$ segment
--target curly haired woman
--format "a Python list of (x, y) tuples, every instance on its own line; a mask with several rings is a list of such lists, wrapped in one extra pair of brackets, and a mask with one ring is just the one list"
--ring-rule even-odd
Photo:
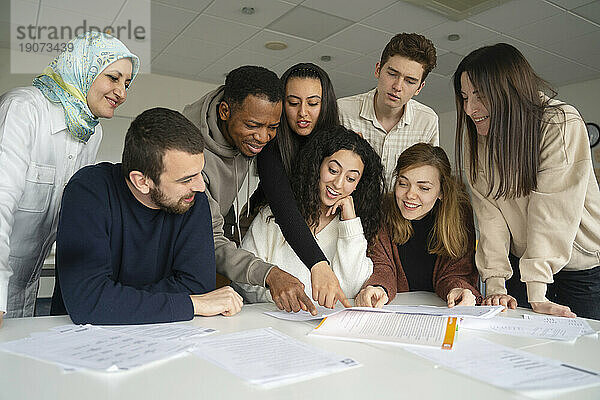
[[(365, 140), (353, 132), (339, 126), (316, 134), (300, 151), (292, 176), (291, 183), (300, 211), (320, 247), (331, 262), (331, 266), (345, 295), (352, 299), (372, 272), (372, 262), (366, 255), (368, 244), (373, 242), (380, 223), (380, 208), (372, 205), (379, 205), (383, 191), (383, 168), (379, 157)], [(274, 219), (270, 208), (265, 206), (253, 222), (241, 246), (267, 261), (278, 265), (287, 272), (297, 277), (305, 286), (308, 297), (312, 293), (310, 272), (286, 241)], [(272, 301), (268, 291), (259, 286), (239, 285), (235, 288), (243, 295), (246, 301), (255, 302)], [(324, 304), (331, 308), (338, 299), (334, 297), (326, 297)], [(290, 304), (292, 309), (299, 309)]]

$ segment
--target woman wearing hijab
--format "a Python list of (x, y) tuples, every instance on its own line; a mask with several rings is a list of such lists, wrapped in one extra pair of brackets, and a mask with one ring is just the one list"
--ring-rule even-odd
[(139, 69), (139, 59), (117, 39), (104, 33), (89, 32), (72, 40), (63, 52), (57, 56), (33, 82), (33, 86), (16, 88), (0, 96), (0, 325), (5, 312), (7, 317), (33, 317), (39, 279), (43, 263), (55, 241), (56, 227), (63, 189), (70, 178), (79, 168), (94, 162), (102, 136), (99, 118), (112, 118), (116, 108), (126, 100), (128, 87)]

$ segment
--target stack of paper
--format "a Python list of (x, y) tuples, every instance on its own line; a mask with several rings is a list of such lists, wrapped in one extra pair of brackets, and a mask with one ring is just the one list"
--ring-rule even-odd
[[(375, 311), (383, 311), (399, 313), (462, 317), (487, 318), (491, 318), (501, 312), (505, 308), (502, 306), (458, 306), (451, 308), (446, 307), (426, 306), (385, 305), (383, 308), (377, 309), (366, 307), (353, 307), (352, 310)], [(300, 321), (315, 320), (322, 319), (336, 313), (343, 311), (343, 308), (331, 309), (316, 305), (318, 315), (314, 316), (307, 312), (302, 310), (296, 313), (291, 313), (284, 311), (267, 311), (263, 313), (274, 317), (285, 320)]]
[(438, 348), (451, 349), (453, 345), (457, 328), (457, 318), (432, 315), (395, 313), (379, 309), (364, 309), (358, 310), (350, 308), (326, 317), (309, 335), (339, 339), (344, 340), (398, 344), (433, 346)]
[(129, 325), (103, 326), (102, 329), (110, 330), (119, 333), (129, 334), (134, 336), (162, 340), (171, 340), (192, 342), (209, 334), (216, 332), (216, 330), (211, 328), (204, 328), (181, 324), (148, 324), (146, 325)]
[(551, 324), (539, 319), (522, 319), (506, 317), (495, 317), (490, 319), (466, 319), (461, 323), (461, 327), (467, 329), (487, 331), (515, 336), (549, 339), (567, 341), (573, 341), (581, 335), (581, 328), (577, 326)]
[(523, 317), (525, 319), (531, 319), (541, 321), (549, 326), (553, 326), (562, 328), (567, 327), (575, 327), (580, 329), (580, 335), (589, 335), (596, 334), (596, 330), (592, 329), (587, 321), (581, 318), (573, 318), (559, 317), (546, 315), (534, 314), (524, 314)]
[(84, 368), (103, 371), (112, 371), (125, 370), (181, 354), (194, 346), (194, 342), (181, 338), (191, 338), (193, 330), (198, 335), (205, 335), (215, 331), (183, 325), (172, 324), (168, 325), (151, 325), (127, 327), (114, 326), (105, 328), (87, 325), (86, 326), (68, 325), (55, 328), (50, 331), (34, 333), (30, 337), (0, 344), (0, 350), (28, 356), (57, 364), (66, 370), (72, 370)]
[(491, 318), (500, 313), (504, 308), (504, 306), (457, 306), (450, 308), (444, 307), (417, 305), (386, 305), (382, 309), (399, 313), (432, 315), (451, 316), (466, 318)]
[(299, 321), (318, 320), (322, 319), (331, 314), (342, 311), (344, 308), (336, 309), (330, 309), (319, 305), (315, 305), (317, 311), (317, 315), (315, 316), (306, 311), (301, 310), (295, 313), (283, 311), (265, 311), (264, 314), (280, 319), (294, 321)]
[(360, 366), (355, 360), (337, 355), (314, 347), (288, 336), (271, 328), (263, 328), (212, 337), (202, 340), (193, 352), (199, 356), (219, 366), (249, 382), (267, 387), (271, 387), (311, 378)]
[(409, 351), (430, 360), (435, 363), (472, 378), (506, 389), (518, 391), (553, 391), (559, 389), (572, 389), (600, 385), (600, 377), (597, 372), (591, 371), (550, 359), (507, 347), (479, 338), (464, 338), (455, 345), (454, 351), (448, 352), (426, 348), (405, 348)]

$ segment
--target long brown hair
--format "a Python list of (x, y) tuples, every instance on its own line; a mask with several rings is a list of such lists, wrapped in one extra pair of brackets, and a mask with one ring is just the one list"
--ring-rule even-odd
[[(537, 187), (537, 176), (540, 160), (540, 144), (545, 122), (542, 117), (549, 108), (556, 108), (547, 102), (557, 94), (548, 83), (538, 76), (522, 54), (514, 47), (505, 43), (500, 43), (490, 46), (486, 46), (473, 51), (461, 61), (453, 77), (457, 114), (457, 122), (455, 148), (457, 170), (463, 170), (463, 141), (466, 142), (469, 159), (470, 181), (474, 183), (477, 179), (478, 159), (478, 142), (482, 140), (486, 142), (485, 168), (488, 182), (488, 196), (510, 198), (525, 196)], [(461, 93), (461, 77), (463, 73), (467, 74), (472, 84), (477, 90), (489, 113), (489, 131), (485, 139), (478, 136), (475, 125), (465, 111), (463, 97)], [(466, 129), (467, 138), (463, 140), (463, 133)], [(544, 92), (548, 97), (542, 96)]]
[(309, 136), (310, 138), (315, 133), (339, 125), (339, 116), (336, 97), (334, 89), (330, 79), (326, 72), (318, 66), (312, 63), (300, 63), (291, 67), (283, 73), (280, 79), (284, 88), (283, 93), (283, 102), (284, 108), (282, 112), (280, 123), (275, 140), (278, 146), (280, 154), (286, 173), (288, 177), (292, 175), (297, 155), (301, 147), (300, 143), (304, 143), (305, 138), (302, 138), (292, 130), (287, 119), (287, 114), (285, 110), (285, 99), (286, 87), (290, 79), (295, 78), (301, 78), (315, 79), (319, 80), (322, 90), (321, 109), (313, 130)]
[[(429, 238), (428, 249), (431, 254), (446, 256), (452, 259), (459, 258), (474, 248), (474, 243), (469, 239), (471, 235), (465, 222), (472, 217), (472, 209), (463, 184), (452, 175), (450, 162), (443, 148), (424, 143), (418, 143), (405, 150), (399, 157), (394, 171), (395, 181), (394, 190), (398, 182), (398, 177), (405, 172), (414, 168), (427, 165), (436, 168), (439, 172), (441, 192), (442, 197), (437, 206), (434, 225)], [(388, 193), (384, 200), (384, 221), (394, 243), (403, 244), (407, 242), (414, 233), (411, 222), (404, 218), (396, 202), (394, 193)]]

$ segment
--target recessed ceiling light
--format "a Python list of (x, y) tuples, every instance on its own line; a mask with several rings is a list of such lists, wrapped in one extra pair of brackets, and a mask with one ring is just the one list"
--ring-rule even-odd
[(324, 55), (320, 57), (321, 62), (322, 61), (327, 62), (331, 61), (332, 57), (328, 55)]
[(285, 42), (273, 41), (269, 41), (271, 42), (266, 42), (264, 46), (268, 49), (273, 50), (283, 50), (287, 48), (288, 46)]
[(448, 40), (451, 41), (456, 41), (460, 40), (460, 35), (458, 34), (449, 34), (447, 37)]
[(252, 7), (242, 7), (241, 10), (242, 14), (249, 15), (253, 15), (255, 13), (255, 9)]

